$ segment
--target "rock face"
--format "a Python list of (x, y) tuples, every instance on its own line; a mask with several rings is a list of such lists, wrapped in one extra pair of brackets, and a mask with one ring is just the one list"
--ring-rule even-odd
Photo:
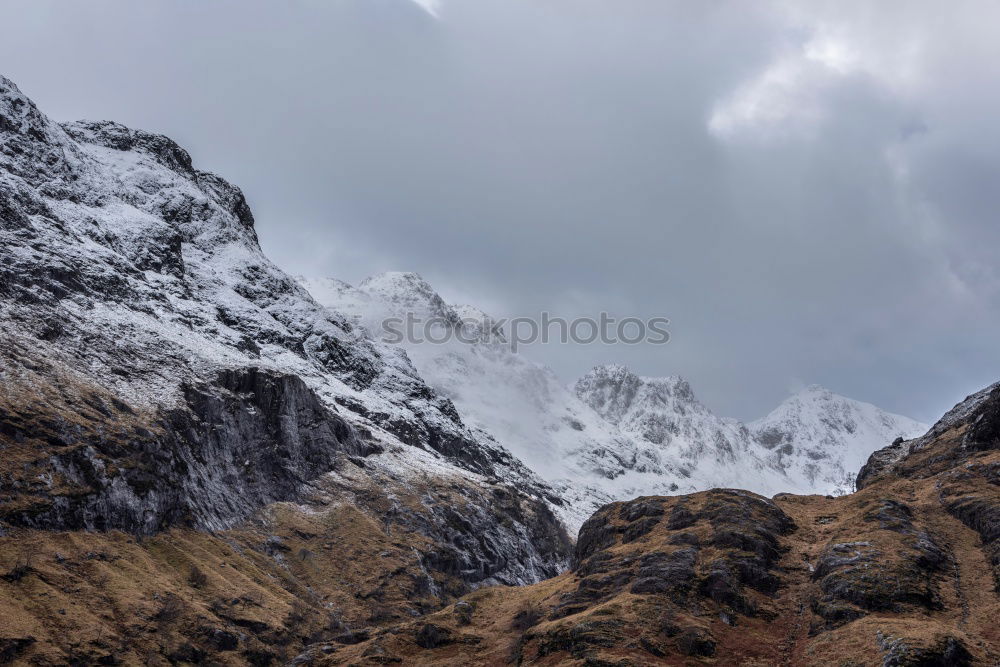
[[(350, 501), (377, 532), (404, 531), (396, 543), (417, 582), (385, 606), (394, 613), (415, 605), (428, 610), (477, 585), (530, 583), (557, 573), (569, 558), (569, 542), (551, 508), (562, 502), (556, 492), (492, 440), (465, 425), (451, 401), (429, 388), (402, 352), (367, 338), (347, 321), (323, 307), (263, 255), (257, 243), (253, 217), (240, 190), (217, 176), (193, 167), (189, 154), (168, 138), (107, 122), (54, 123), (8, 80), (0, 77), (0, 453), (0, 537), (8, 554), (24, 541), (51, 542), (42, 531), (122, 531), (143, 541), (164, 531), (277, 531), (296, 520), (290, 514), (323, 513)], [(48, 653), (79, 629), (36, 629), (33, 642), (11, 638), (10, 651)], [(282, 553), (250, 540), (271, 564), (255, 565), (280, 580)], [(295, 503), (279, 522), (268, 509), (276, 503)], [(9, 614), (37, 620), (37, 616), (16, 605)], [(71, 658), (57, 651), (47, 660), (61, 665)], [(372, 585), (372, 596), (385, 596), (386, 582)], [(193, 643), (186, 661), (209, 649)], [(439, 498), (454, 494), (461, 511)], [(368, 562), (390, 548), (362, 555)], [(23, 575), (35, 566), (11, 566)], [(292, 582), (291, 590), (316, 586)], [(92, 627), (98, 637), (112, 628)]]
[[(721, 489), (673, 497), (644, 497), (605, 506), (586, 521), (580, 531), (570, 571), (540, 584), (513, 590), (482, 590), (462, 598), (463, 614), (450, 607), (416, 623), (395, 625), (358, 646), (339, 651), (320, 664), (352, 663), (367, 651), (417, 664), (449, 664), (461, 655), (465, 664), (665, 664), (870, 665), (992, 665), (1000, 662), (1000, 631), (992, 620), (1000, 611), (999, 545), (1000, 537), (1000, 442), (995, 438), (1000, 395), (994, 385), (959, 405), (901, 455), (874, 454), (873, 461), (894, 460), (890, 466), (869, 466), (855, 493), (836, 497), (781, 495), (769, 499), (744, 491)], [(429, 649), (417, 640), (421, 624), (434, 624), (450, 642)], [(622, 406), (611, 399), (602, 405)]]
[(887, 447), (873, 453), (857, 476), (856, 485), (860, 490), (879, 478), (899, 472), (914, 474), (919, 474), (918, 470), (905, 468), (905, 463), (915, 463), (923, 460), (925, 456), (909, 456), (927, 449), (933, 444), (945, 441), (954, 445), (956, 434), (961, 433), (961, 439), (956, 447), (952, 447), (947, 455), (950, 462), (970, 451), (996, 449), (1000, 444), (997, 430), (1000, 426), (1000, 418), (996, 412), (1000, 403), (1000, 383), (996, 383), (966, 398), (949, 411), (922, 436), (909, 440), (900, 438)]
[(10, 472), (9, 485), (26, 493), (24, 503), (3, 507), (2, 518), (8, 525), (67, 530), (120, 530), (144, 536), (177, 524), (210, 530), (227, 529), (266, 504), (297, 497), (302, 486), (332, 469), (340, 456), (364, 456), (378, 451), (374, 443), (361, 441), (346, 422), (323, 405), (298, 377), (249, 368), (222, 371), (214, 381), (184, 386), (185, 405), (157, 416), (148, 426), (128, 425), (128, 408), (95, 394), (88, 397), (94, 414), (81, 414), (79, 423), (70, 425), (51, 414), (0, 412), (0, 420), (16, 444), (10, 447), (28, 456), (34, 451), (47, 450), (48, 458), (35, 460), (32, 466)]

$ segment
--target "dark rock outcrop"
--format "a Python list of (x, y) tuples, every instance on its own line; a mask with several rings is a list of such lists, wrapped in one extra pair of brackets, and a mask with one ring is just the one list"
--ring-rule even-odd
[[(967, 397), (944, 415), (925, 435), (908, 441), (897, 440), (890, 446), (874, 452), (857, 476), (856, 486), (859, 490), (888, 475), (917, 476), (937, 473), (953, 466), (973, 452), (1000, 448), (1000, 382)], [(933, 444), (948, 442), (932, 460), (918, 455)]]
[[(675, 499), (647, 498), (607, 506), (589, 519), (580, 530), (574, 560), (574, 569), (581, 577), (575, 591), (563, 595), (553, 614), (560, 617), (616, 596), (624, 589), (636, 594), (662, 596), (684, 609), (693, 609), (706, 600), (712, 602), (722, 613), (755, 616), (762, 612), (753, 595), (747, 595), (746, 588), (767, 595), (774, 595), (782, 585), (774, 568), (783, 550), (780, 538), (794, 529), (794, 522), (771, 501), (747, 492), (732, 490), (715, 490)], [(677, 546), (669, 550), (650, 551), (638, 558), (613, 551), (615, 546), (635, 543), (655, 532), (658, 539)], [(702, 544), (712, 547), (714, 556), (703, 554)]]
[(56, 418), (38, 420), (35, 415), (0, 413), (0, 429), (19, 437), (55, 446), (29, 465), (29, 471), (37, 472), (45, 482), (33, 482), (31, 473), (14, 483), (40, 499), (25, 509), (6, 509), (0, 503), (0, 516), (11, 525), (49, 529), (115, 529), (146, 535), (176, 524), (215, 530), (227, 528), (269, 502), (299, 499), (311, 480), (334, 467), (339, 456), (364, 456), (379, 450), (374, 444), (361, 440), (342, 418), (328, 409), (298, 377), (253, 368), (222, 371), (215, 380), (185, 386), (186, 407), (170, 411), (145, 426), (127, 423), (127, 406), (109, 409), (106, 419), (90, 428), (72, 427)]

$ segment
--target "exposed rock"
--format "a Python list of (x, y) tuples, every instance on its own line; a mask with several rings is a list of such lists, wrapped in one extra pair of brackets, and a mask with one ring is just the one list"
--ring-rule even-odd
[(699, 628), (690, 628), (682, 633), (676, 640), (677, 648), (680, 653), (687, 656), (708, 657), (714, 656), (716, 652), (716, 643), (710, 634), (703, 629)]
[(361, 456), (379, 451), (376, 445), (362, 441), (344, 420), (320, 402), (314, 393), (297, 377), (253, 368), (221, 372), (214, 380), (184, 387), (186, 407), (172, 410), (141, 426), (126, 423), (127, 412), (116, 425), (113, 413), (96, 425), (65, 431), (58, 421), (37, 420), (34, 415), (0, 414), (4, 428), (29, 433), (28, 446), (46, 439), (62, 446), (31, 463), (20, 483), (29, 488), (32, 476), (47, 470), (61, 479), (57, 488), (36, 488), (33, 493), (41, 499), (24, 510), (0, 508), (2, 519), (13, 525), (50, 529), (122, 530), (135, 534), (148, 534), (178, 524), (213, 530), (226, 529), (267, 503), (300, 498), (309, 481), (332, 469), (341, 455)]
[[(896, 441), (889, 447), (874, 452), (857, 476), (856, 487), (860, 489), (885, 476), (901, 472), (905, 474), (933, 474), (949, 467), (972, 451), (992, 449), (999, 444), (996, 435), (1000, 402), (1000, 382), (969, 396), (950, 410), (921, 437), (906, 441)], [(920, 453), (935, 443), (946, 443), (946, 447), (933, 463), (938, 464), (933, 468), (926, 468), (922, 471), (914, 467), (902, 471), (898, 470), (899, 464), (912, 463), (927, 463), (927, 456), (909, 456)]]
[(451, 642), (451, 634), (449, 630), (440, 626), (430, 623), (423, 625), (416, 634), (415, 639), (416, 644), (422, 648), (427, 649), (432, 649), (437, 648)]
[(882, 667), (964, 667), (974, 664), (974, 659), (961, 640), (952, 636), (937, 636), (930, 639), (912, 638), (896, 638), (879, 633), (878, 643), (883, 652)]
[[(966, 447), (965, 436), (971, 423), (989, 424), (978, 408), (953, 411), (957, 417), (854, 494), (838, 497), (781, 495), (772, 500), (742, 491), (723, 489), (677, 497), (646, 497), (607, 505), (593, 515), (581, 528), (571, 572), (527, 588), (478, 591), (476, 617), (459, 627), (453, 613), (435, 613), (428, 621), (483, 638), (463, 661), (470, 664), (496, 664), (510, 659), (525, 664), (687, 664), (684, 660), (714, 660), (720, 664), (949, 665), (991, 665), (1000, 661), (1000, 630), (992, 620), (1000, 611), (991, 563), (996, 564), (995, 508), (1000, 500), (1000, 451), (992, 447)], [(419, 664), (426, 654), (412, 651), (406, 655)], [(505, 619), (526, 617), (531, 622), (513, 623)]]

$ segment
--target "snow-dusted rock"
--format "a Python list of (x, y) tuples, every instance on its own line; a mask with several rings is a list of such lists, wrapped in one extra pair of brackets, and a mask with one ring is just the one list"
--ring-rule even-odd
[(899, 437), (889, 445), (872, 453), (857, 475), (856, 484), (857, 489), (864, 488), (883, 476), (892, 472), (896, 465), (911, 454), (921, 451), (951, 431), (963, 428), (967, 423), (970, 427), (961, 436), (961, 448), (974, 451), (982, 448), (982, 441), (997, 440), (996, 426), (1000, 421), (996, 418), (1000, 404), (1000, 381), (968, 396), (952, 408), (928, 429), (919, 432), (910, 439)]
[[(147, 533), (179, 522), (213, 530), (236, 524), (267, 502), (298, 499), (311, 490), (310, 480), (332, 469), (341, 458), (368, 456), (374, 469), (380, 459), (416, 462), (396, 469), (395, 483), (423, 489), (437, 478), (460, 479), (482, 490), (476, 519), (454, 537), (478, 550), (477, 580), (525, 582), (553, 574), (567, 555), (564, 544), (537, 540), (539, 532), (560, 533), (547, 505), (561, 502), (557, 495), (510, 453), (462, 421), (452, 402), (427, 385), (401, 349), (379, 343), (343, 317), (317, 304), (309, 293), (267, 259), (258, 246), (253, 217), (240, 190), (219, 177), (193, 167), (189, 154), (168, 138), (107, 122), (54, 123), (8, 80), (0, 77), (0, 427), (13, 444), (4, 456), (23, 457), (4, 482), (17, 491), (0, 503), (0, 522), (46, 528), (116, 528)], [(511, 495), (506, 507), (521, 505), (523, 512), (491, 509), (492, 490)], [(483, 545), (475, 535), (490, 534), (493, 545)]]
[[(444, 345), (406, 338), (397, 340), (426, 382), (454, 403), (465, 422), (492, 437), (560, 491), (569, 504), (556, 508), (573, 532), (585, 518), (605, 502), (643, 495), (685, 493), (717, 487), (739, 487), (770, 495), (780, 492), (835, 494), (850, 491), (852, 474), (863, 464), (867, 455), (899, 436), (910, 437), (926, 428), (911, 420), (815, 388), (790, 398), (766, 418), (750, 424), (718, 417), (697, 400), (688, 381), (678, 377), (654, 378), (638, 376), (620, 365), (599, 366), (567, 388), (550, 369), (509, 350), (501, 330), (489, 334), (461, 344), (454, 336)], [(443, 329), (471, 326), (469, 322), (492, 322), (486, 314), (470, 306), (449, 306), (421, 277), (411, 273), (391, 273), (369, 278), (355, 288), (334, 279), (299, 279), (322, 304), (358, 323), (373, 338), (385, 340), (384, 322), (392, 318), (437, 319)]]
[(779, 464), (799, 485), (822, 492), (839, 495), (853, 491), (855, 477), (872, 452), (899, 438), (910, 439), (926, 433), (927, 426), (906, 417), (889, 413), (869, 404), (840, 396), (814, 384), (790, 397), (764, 418), (749, 424), (750, 431), (757, 441), (777, 454)]

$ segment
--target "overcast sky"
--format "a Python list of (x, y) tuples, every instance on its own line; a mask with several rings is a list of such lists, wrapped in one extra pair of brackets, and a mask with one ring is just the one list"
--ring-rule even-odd
[(573, 346), (529, 350), (569, 381), (596, 363), (622, 362), (644, 375), (684, 374), (707, 404), (723, 416), (759, 417), (792, 390), (813, 383), (930, 422), (966, 394), (1000, 378), (1000, 44), (1000, 6), (992, 2), (753, 2), (638, 0), (376, 0), (65, 2), (5, 1), (0, 30), (0, 69), (56, 120), (107, 118), (166, 134), (187, 148), (199, 167), (218, 172), (243, 188), (254, 210), (264, 251), (289, 272), (355, 281), (384, 270), (417, 270), (448, 299), (473, 302), (500, 316), (538, 314), (670, 317), (673, 340), (667, 346)]

